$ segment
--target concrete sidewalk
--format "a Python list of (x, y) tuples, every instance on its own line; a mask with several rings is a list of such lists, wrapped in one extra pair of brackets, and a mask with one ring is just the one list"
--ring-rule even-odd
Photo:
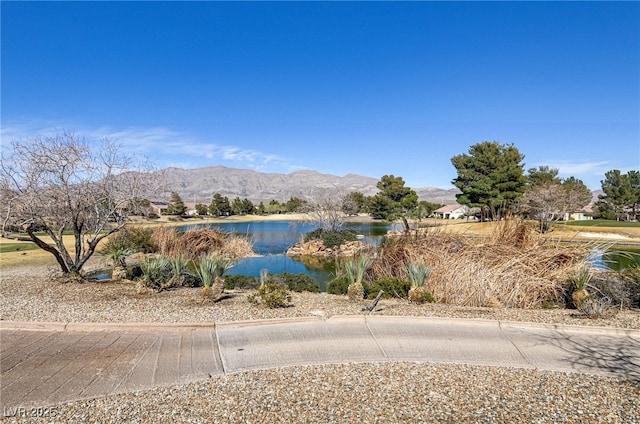
[(191, 382), (240, 371), (305, 364), (394, 361), (415, 361), (516, 367), (622, 376), (640, 381), (640, 331), (567, 326), (557, 326), (481, 320), (398, 317), (344, 316), (323, 320), (318, 318), (214, 324), (120, 324), (0, 323), (0, 407), (5, 408), (52, 405), (57, 403)]

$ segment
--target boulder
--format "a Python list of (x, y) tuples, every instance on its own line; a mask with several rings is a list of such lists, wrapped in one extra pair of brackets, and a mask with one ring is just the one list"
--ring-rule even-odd
[(304, 256), (327, 257), (345, 257), (354, 256), (361, 252), (370, 248), (371, 246), (360, 241), (353, 241), (347, 242), (338, 247), (330, 248), (326, 248), (321, 240), (313, 240), (306, 242), (299, 242), (286, 251), (288, 256)]

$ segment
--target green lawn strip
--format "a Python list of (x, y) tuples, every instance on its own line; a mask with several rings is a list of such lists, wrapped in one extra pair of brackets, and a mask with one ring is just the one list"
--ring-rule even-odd
[(26, 243), (0, 243), (0, 253), (7, 253), (11, 252), (22, 251), (36, 250), (39, 248), (33, 243), (24, 242)]
[(640, 222), (632, 222), (609, 220), (582, 220), (580, 221), (573, 221), (558, 223), (560, 225), (571, 226), (594, 227), (602, 227), (625, 228), (636, 228), (640, 227)]

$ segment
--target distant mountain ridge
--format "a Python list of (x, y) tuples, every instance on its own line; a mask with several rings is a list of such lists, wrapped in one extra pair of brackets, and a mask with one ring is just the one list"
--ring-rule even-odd
[[(222, 166), (212, 166), (195, 169), (169, 168), (157, 172), (164, 180), (164, 196), (168, 199), (171, 192), (177, 192), (185, 202), (209, 204), (214, 194), (218, 193), (232, 200), (237, 197), (242, 199), (246, 198), (255, 203), (263, 202), (267, 203), (273, 199), (283, 203), (293, 197), (310, 200), (327, 193), (344, 194), (356, 191), (368, 196), (374, 195), (379, 191), (376, 186), (378, 178), (349, 174), (342, 177), (310, 170), (297, 171), (288, 174), (274, 173), (263, 173), (248, 169), (231, 168)], [(444, 189), (432, 187), (413, 188), (421, 199), (435, 203), (450, 204), (455, 202), (455, 195), (460, 192), (456, 189)]]

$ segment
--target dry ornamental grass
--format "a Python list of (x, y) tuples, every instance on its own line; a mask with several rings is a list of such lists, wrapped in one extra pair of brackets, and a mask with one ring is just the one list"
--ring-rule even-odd
[(373, 279), (385, 277), (406, 278), (406, 264), (413, 262), (423, 263), (431, 269), (431, 274), (424, 284), (438, 302), (466, 306), (481, 306), (520, 308), (538, 308), (547, 302), (561, 303), (563, 299), (563, 284), (585, 264), (592, 246), (586, 245), (566, 247), (542, 238), (524, 222), (517, 220), (507, 220), (497, 223), (490, 237), (486, 241), (471, 240), (462, 235), (441, 232), (435, 229), (409, 236), (392, 239), (380, 249), (378, 259), (372, 268), (369, 277)]
[(158, 253), (163, 256), (169, 257), (179, 255), (195, 260), (201, 257), (210, 255), (226, 257), (232, 259), (236, 259), (248, 256), (252, 256), (254, 253), (250, 242), (246, 238), (237, 237), (225, 232), (219, 230), (208, 228), (196, 228), (188, 230), (183, 233), (174, 228), (168, 227), (158, 227), (153, 232), (152, 239), (158, 248)]

